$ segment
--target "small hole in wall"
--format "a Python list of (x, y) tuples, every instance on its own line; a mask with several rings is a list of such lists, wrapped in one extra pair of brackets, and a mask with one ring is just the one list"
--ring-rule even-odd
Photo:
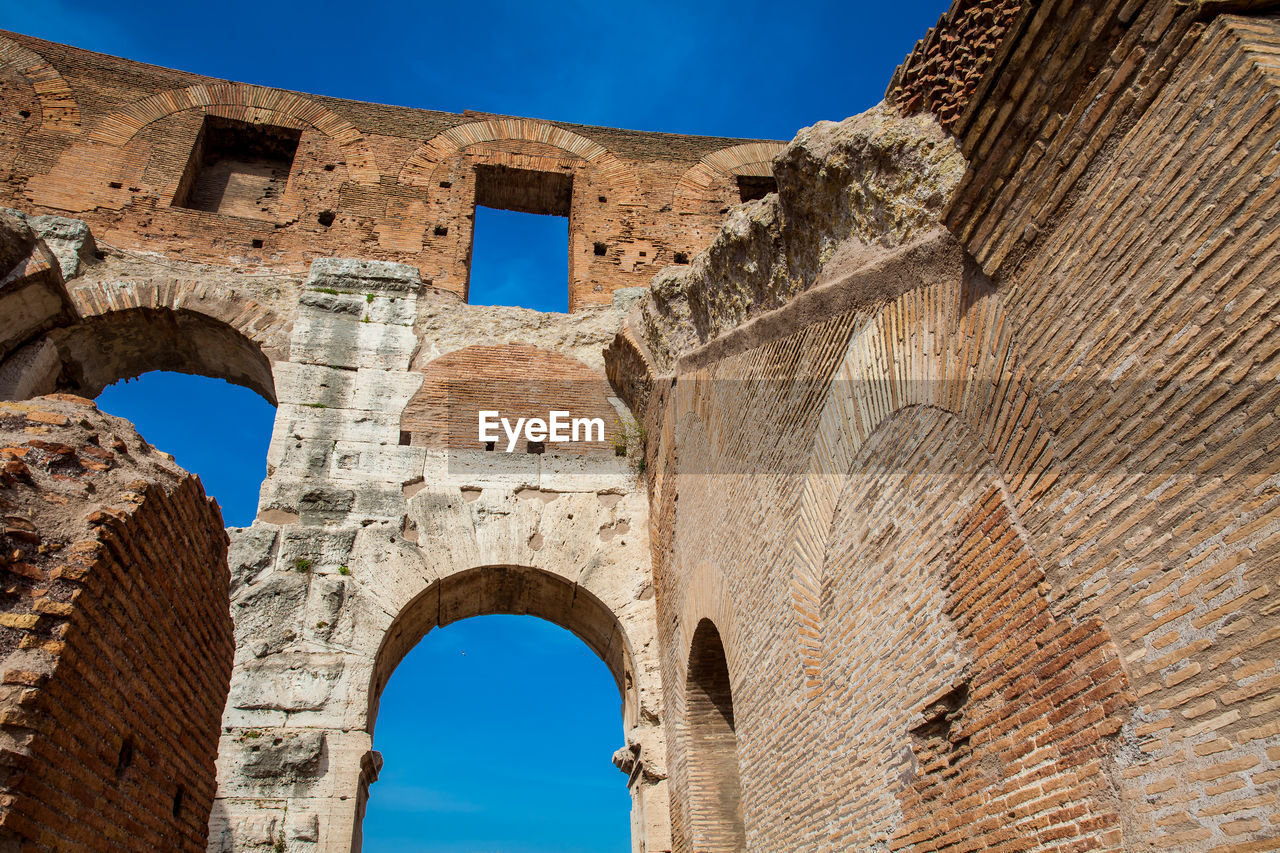
[(647, 252), (645, 251), (640, 251), (639, 254), (640, 257), (647, 257)]
[(20, 116), (25, 119), (30, 117), (31, 115), (30, 111), (24, 109), (19, 111)]
[(329, 172), (333, 172), (336, 168), (336, 164), (326, 164), (324, 167), (324, 171)]
[(122, 776), (132, 763), (134, 752), (134, 745), (131, 737), (125, 739), (121, 745), (114, 774), (118, 777)]
[(336, 216), (334, 212), (330, 210), (325, 210), (318, 215), (317, 220), (323, 227), (328, 228), (334, 223)]
[(688, 254), (683, 252), (676, 252), (674, 255), (674, 264), (687, 265), (689, 262)]
[(112, 181), (114, 182), (109, 182), (108, 186), (113, 189), (122, 189), (124, 185), (120, 182)]
[(545, 443), (540, 441), (528, 441), (526, 450), (529, 454), (543, 454), (545, 451)]
[(258, 249), (263, 248), (264, 243), (263, 239), (253, 239), (251, 244), (252, 248)]
[(489, 441), (485, 443), (485, 451), (495, 451), (495, 441)]
[(433, 230), (434, 235), (442, 237), (448, 235), (448, 230), (447, 226), (436, 225)]
[(185, 795), (185, 789), (180, 785), (173, 798), (172, 815), (176, 818), (180, 816)]
[(402, 430), (399, 434), (399, 446), (410, 446), (412, 438), (412, 432)]
[(593, 245), (593, 251), (596, 256), (605, 256), (607, 252), (607, 247), (605, 243), (601, 242), (595, 242)]
[(598, 202), (601, 203), (607, 203), (607, 197), (605, 196), (599, 196), (598, 198)]
[(452, 181), (439, 181), (439, 187), (444, 189), (448, 189), (452, 187)]

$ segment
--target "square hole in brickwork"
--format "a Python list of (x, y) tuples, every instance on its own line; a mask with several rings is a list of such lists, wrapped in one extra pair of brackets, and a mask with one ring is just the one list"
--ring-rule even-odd
[(572, 195), (572, 175), (481, 164), (476, 167), (476, 205), (468, 295), (471, 304), (513, 306), (553, 312), (568, 311), (568, 219)]
[(776, 179), (772, 176), (762, 176), (738, 175), (736, 178), (741, 202), (745, 202), (760, 199), (771, 193), (777, 191)]
[(528, 441), (526, 448), (527, 453), (532, 454), (543, 454), (545, 451), (545, 443), (540, 441)]
[(274, 220), (279, 217), (280, 204), (300, 139), (300, 131), (268, 125), (257, 125), (210, 115), (205, 117), (173, 201), (173, 206), (248, 218)]
[(607, 245), (602, 242), (595, 242), (593, 245), (593, 251), (595, 256), (602, 257), (607, 255)]

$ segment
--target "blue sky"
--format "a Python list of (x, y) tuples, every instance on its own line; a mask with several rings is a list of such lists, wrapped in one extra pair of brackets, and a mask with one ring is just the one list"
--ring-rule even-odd
[[(655, 131), (785, 140), (819, 119), (839, 120), (877, 103), (894, 68), (949, 4), (942, 0), (866, 3), (659, 2), (629, 5), (595, 2), (289, 2), (148, 3), (137, 0), (0, 0), (0, 28), (206, 75), (344, 98), (456, 112), (466, 109)], [(622, 776), (608, 761), (623, 739), (617, 691), (604, 665), (567, 631), (531, 618), (485, 617), (434, 631), (401, 663), (384, 694), (374, 742), (387, 764), (373, 788), (365, 824), (366, 851), (418, 853), (624, 853), (629, 850), (628, 800)], [(213, 379), (150, 374), (102, 393), (101, 408), (134, 421), (145, 437), (202, 477), (230, 524), (245, 525), (253, 518), (274, 411), (252, 392)], [(566, 220), (481, 210), (476, 218), (472, 301), (565, 310), (567, 263)]]

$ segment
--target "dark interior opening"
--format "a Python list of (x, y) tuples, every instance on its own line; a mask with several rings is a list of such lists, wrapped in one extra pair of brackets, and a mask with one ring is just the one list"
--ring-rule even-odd
[(570, 216), (573, 180), (570, 174), (488, 165), (476, 165), (476, 204), (480, 206), (523, 213), (563, 216)]
[(258, 125), (211, 115), (206, 115), (174, 198), (173, 206), (248, 218), (273, 220), (279, 217), (280, 205), (301, 135), (301, 131), (269, 125)]
[(736, 177), (741, 202), (746, 202), (760, 199), (771, 193), (777, 192), (776, 179), (772, 176), (737, 175)]

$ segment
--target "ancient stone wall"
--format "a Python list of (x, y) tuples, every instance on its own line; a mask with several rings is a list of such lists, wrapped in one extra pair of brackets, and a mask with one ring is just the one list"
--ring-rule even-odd
[(353, 257), (411, 263), (430, 285), (467, 297), (475, 205), (568, 217), (569, 309), (609, 303), (614, 289), (645, 285), (662, 266), (686, 261), (706, 244), (728, 207), (750, 193), (768, 189), (769, 161), (782, 144), (626, 131), (474, 113), (452, 114), (357, 103), (199, 77), (9, 34), (0, 38), (0, 91), (6, 107), (0, 126), (0, 159), (8, 178), (0, 187), (0, 204), (35, 213), (49, 213), (86, 220), (102, 245), (196, 262), (303, 273), (315, 257)]
[(0, 509), (4, 517), (0, 546), (5, 595), (0, 620), (0, 739), (0, 846), (16, 850), (204, 850), (215, 787), (214, 765), (234, 650), (228, 602), (227, 539), (216, 505), (205, 497), (199, 482), (152, 448), (125, 421), (100, 414), (89, 400), (58, 396), (25, 403), (0, 403)]

